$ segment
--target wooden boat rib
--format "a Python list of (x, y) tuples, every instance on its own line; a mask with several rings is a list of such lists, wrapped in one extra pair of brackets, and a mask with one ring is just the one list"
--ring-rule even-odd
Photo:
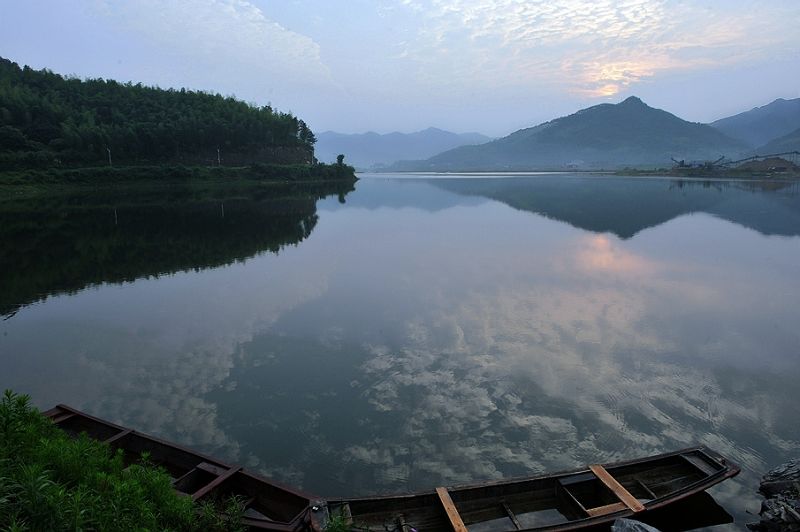
[(100, 419), (64, 405), (59, 405), (45, 413), (57, 426), (73, 436), (83, 433), (123, 451), (127, 463), (137, 462), (145, 452), (152, 463), (163, 467), (172, 476), (174, 489), (196, 500), (237, 495), (245, 501), (244, 524), (253, 529), (283, 531), (323, 530), (333, 516), (342, 516), (358, 530), (409, 532), (413, 530), (472, 531), (523, 530), (571, 531), (606, 527), (617, 518), (628, 517), (643, 521), (739, 473), (739, 468), (709, 448), (695, 447), (651, 457), (610, 464), (595, 464), (585, 468), (552, 474), (445, 488), (413, 494), (360, 498), (323, 500), (188, 449)]

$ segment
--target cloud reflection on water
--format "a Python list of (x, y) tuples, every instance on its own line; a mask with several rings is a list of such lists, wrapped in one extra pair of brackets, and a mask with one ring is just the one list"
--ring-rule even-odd
[[(405, 228), (400, 236), (373, 216), (370, 231), (386, 231), (394, 236), (387, 246), (426, 249), (426, 271), (383, 249), (373, 249), (362, 259), (371, 273), (360, 278), (359, 294), (348, 305), (375, 310), (369, 330), (390, 330), (391, 343), (366, 342), (372, 355), (362, 367), (367, 388), (362, 394), (376, 412), (394, 412), (400, 424), (386, 434), (385, 427), (365, 428), (346, 452), (349, 469), (373, 468), (376, 482), (390, 490), (497, 477), (561, 468), (598, 460), (614, 460), (703, 443), (722, 451), (752, 471), (761, 471), (776, 456), (799, 448), (797, 430), (786, 423), (798, 410), (789, 393), (773, 393), (766, 383), (771, 379), (789, 389), (798, 367), (790, 361), (791, 373), (781, 375), (789, 345), (796, 339), (789, 316), (777, 311), (796, 293), (797, 281), (780, 276), (759, 280), (760, 297), (748, 286), (727, 283), (753, 272), (731, 261), (722, 276), (710, 265), (728, 251), (709, 248), (707, 256), (687, 256), (683, 249), (696, 245), (697, 236), (730, 231), (730, 224), (705, 216), (688, 217), (676, 225), (694, 228), (677, 240), (670, 230), (650, 230), (639, 237), (671, 249), (650, 255), (609, 235), (590, 235), (574, 230), (555, 240), (531, 242), (552, 223), (535, 218), (499, 241), (479, 240), (480, 253), (466, 261), (451, 238), (444, 247), (432, 244), (443, 236)], [(756, 321), (753, 330), (767, 328), (777, 339), (759, 363), (769, 378), (751, 374), (752, 365), (739, 363), (755, 352), (752, 344), (739, 345), (738, 323)], [(393, 289), (404, 280), (408, 267), (414, 271), (413, 311), (385, 318), (376, 302), (395, 300)], [(774, 241), (738, 230), (741, 247), (756, 256), (776, 246)], [(485, 219), (477, 221), (453, 210), (446, 224), (473, 236), (480, 235)], [(333, 320), (356, 338), (360, 336), (358, 324), (342, 314)], [(340, 305), (342, 295), (332, 288), (314, 306)], [(695, 319), (705, 313), (701, 329), (680, 317), (686, 306)], [(496, 249), (508, 239), (516, 242), (498, 261)], [(408, 471), (408, 476), (381, 478), (379, 471)], [(754, 499), (745, 487), (735, 491), (740, 501)], [(798, 256), (796, 243), (779, 262)], [(736, 303), (743, 294), (748, 297), (747, 309)], [(305, 482), (326, 484), (324, 479), (307, 477)], [(293, 330), (288, 319), (276, 325)], [(780, 288), (787, 296), (771, 299)], [(350, 307), (346, 314), (365, 315)], [(343, 266), (364, 271), (351, 263)]]
[[(222, 268), (90, 290), (27, 308), (3, 327), (11, 333), (1, 341), (15, 354), (17, 378), (44, 403), (63, 401), (89, 407), (92, 412), (216, 453), (324, 495), (395, 491), (553, 470), (592, 462), (631, 458), (703, 442), (745, 466), (743, 481), (727, 483), (718, 493), (739, 510), (756, 508), (754, 474), (800, 450), (800, 428), (788, 421), (800, 417), (795, 383), (800, 376), (796, 348), (800, 342), (793, 312), (800, 285), (792, 266), (800, 262), (800, 237), (768, 237), (707, 215), (683, 216), (624, 241), (609, 233), (593, 233), (496, 203), (470, 201), (436, 210), (406, 208), (343, 208), (321, 212), (318, 227), (303, 245)], [(38, 368), (23, 364), (39, 351)]]

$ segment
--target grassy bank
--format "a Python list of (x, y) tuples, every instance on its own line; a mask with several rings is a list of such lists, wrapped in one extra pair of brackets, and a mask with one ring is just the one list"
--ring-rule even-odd
[(356, 181), (355, 169), (349, 165), (327, 164), (303, 165), (254, 164), (237, 167), (162, 165), (72, 168), (57, 168), (18, 170), (0, 172), (0, 185), (68, 184), (95, 184), (141, 182), (157, 183), (162, 182), (181, 182), (194, 180), (237, 179), (283, 181)]
[(83, 437), (71, 439), (31, 406), (28, 398), (7, 391), (0, 401), (0, 523), (9, 530), (240, 530), (241, 502), (234, 500), (195, 503), (190, 498), (178, 496), (172, 488), (170, 476), (164, 471), (145, 462), (126, 466), (121, 451), (114, 452), (108, 445)]
[(146, 166), (32, 169), (0, 172), (0, 202), (44, 196), (71, 195), (85, 191), (100, 190), (115, 191), (127, 194), (135, 194), (137, 190), (151, 192), (160, 188), (192, 190), (205, 194), (209, 191), (225, 190), (226, 194), (235, 189), (246, 191), (261, 190), (270, 195), (282, 195), (285, 191), (310, 187), (351, 186), (357, 179), (353, 167), (346, 165), (275, 165), (257, 164), (242, 167), (172, 166)]

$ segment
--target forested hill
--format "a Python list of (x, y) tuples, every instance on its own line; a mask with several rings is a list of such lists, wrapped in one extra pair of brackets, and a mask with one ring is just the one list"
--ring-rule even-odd
[(222, 165), (240, 165), (254, 163), (294, 164), (312, 162), (315, 135), (303, 121), (290, 114), (276, 111), (269, 106), (257, 107), (230, 97), (188, 90), (163, 89), (100, 79), (83, 80), (59, 75), (46, 70), (37, 71), (0, 58), (0, 169), (66, 166), (88, 166), (108, 163), (110, 151), (113, 164), (217, 164), (219, 158)]

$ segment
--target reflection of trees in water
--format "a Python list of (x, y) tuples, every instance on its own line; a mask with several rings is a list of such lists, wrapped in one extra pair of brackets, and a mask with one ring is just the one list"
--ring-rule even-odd
[(293, 184), (259, 188), (210, 188), (203, 190), (182, 186), (138, 190), (132, 189), (22, 200), (0, 205), (0, 314), (10, 317), (21, 307), (55, 294), (72, 292), (103, 282), (117, 283), (179, 271), (205, 269), (240, 261), (265, 251), (276, 253), (284, 246), (299, 243), (309, 236), (317, 223), (316, 200), (337, 193), (341, 202), (352, 188), (352, 184), (320, 183), (316, 184)]
[(679, 180), (583, 177), (543, 177), (539, 178), (478, 179), (442, 179), (429, 181), (436, 186), (460, 194), (485, 197), (499, 201), (517, 209), (532, 212), (565, 222), (579, 228), (595, 232), (610, 232), (624, 239), (630, 238), (646, 228), (658, 226), (682, 215), (702, 212), (716, 216), (768, 235), (773, 234), (791, 236), (800, 235), (800, 204), (797, 200), (798, 182), (747, 182), (696, 180)]

